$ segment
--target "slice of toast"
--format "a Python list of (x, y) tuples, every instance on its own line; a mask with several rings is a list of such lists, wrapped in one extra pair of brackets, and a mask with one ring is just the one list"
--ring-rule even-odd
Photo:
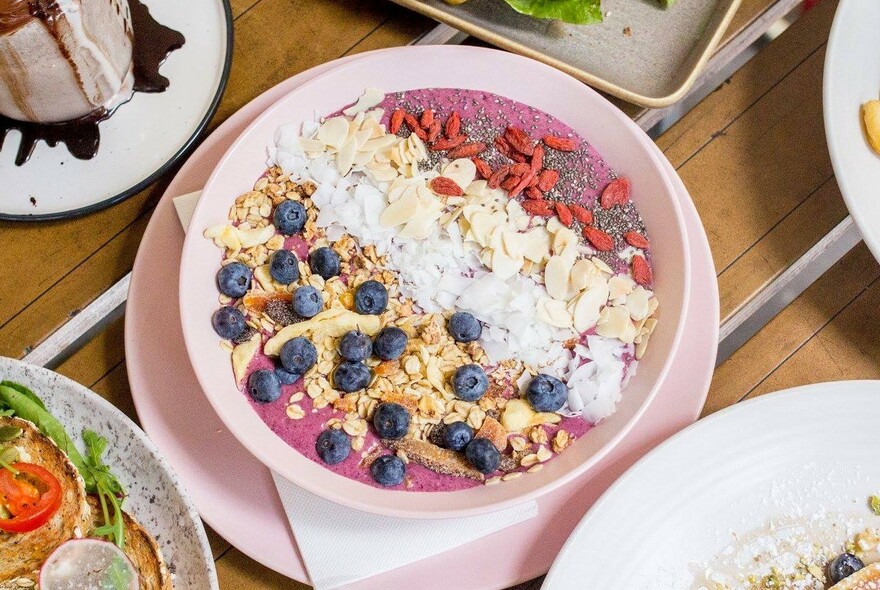
[(83, 481), (76, 468), (54, 442), (39, 431), (33, 423), (18, 418), (0, 417), (0, 427), (9, 426), (22, 429), (22, 435), (6, 444), (19, 448), (21, 461), (42, 466), (55, 476), (61, 484), (63, 495), (61, 507), (46, 524), (32, 532), (19, 534), (0, 532), (0, 588), (20, 578), (36, 581), (36, 573), (49, 555), (61, 544), (73, 538), (84, 536), (91, 528), (91, 511), (88, 505)]
[(472, 467), (461, 454), (440, 447), (428, 442), (411, 439), (389, 440), (383, 439), (383, 444), (395, 451), (403, 451), (410, 460), (438, 473), (464, 477), (479, 481), (483, 481), (485, 479), (482, 473)]
[(873, 563), (837, 583), (833, 586), (828, 590), (880, 590), (880, 563)]
[[(123, 513), (125, 532), (125, 544), (124, 551), (133, 564), (139, 575), (141, 590), (173, 590), (172, 578), (163, 558), (161, 551), (156, 541), (128, 512)], [(88, 500), (93, 513), (94, 527), (96, 528), (103, 525), (103, 515), (96, 497), (90, 496)]]

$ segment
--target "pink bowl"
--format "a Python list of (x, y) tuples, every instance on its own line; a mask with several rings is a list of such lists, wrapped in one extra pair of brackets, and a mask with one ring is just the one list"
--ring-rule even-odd
[[(401, 48), (368, 56), (325, 73), (288, 94), (255, 120), (228, 150), (209, 179), (194, 214), (184, 246), (180, 273), (180, 301), (183, 332), (190, 360), (209, 401), (227, 427), (255, 457), (284, 478), (313, 493), (351, 508), (397, 517), (430, 518), (462, 517), (502, 509), (542, 495), (577, 476), (601, 459), (625, 436), (656, 394), (679, 345), (690, 287), (690, 260), (683, 217), (672, 186), (648, 138), (627, 116), (592, 90), (568, 76), (537, 62), (499, 51), (470, 47), (427, 46)], [(655, 291), (661, 303), (660, 322), (652, 337), (651, 348), (639, 365), (638, 374), (630, 383), (615, 414), (597, 426), (539, 472), (496, 486), (482, 486), (454, 492), (408, 492), (378, 489), (340, 476), (299, 454), (268, 428), (236, 387), (228, 353), (221, 350), (209, 320), (218, 303), (215, 276), (219, 261), (218, 249), (201, 234), (210, 225), (226, 222), (228, 209), (238, 195), (249, 190), (265, 169), (267, 150), (280, 124), (301, 122), (334, 111), (358, 97), (368, 86), (394, 91), (433, 87), (449, 87), (485, 90), (537, 107), (564, 121), (595, 146), (614, 169), (633, 180), (634, 199), (651, 234), (655, 275)]]

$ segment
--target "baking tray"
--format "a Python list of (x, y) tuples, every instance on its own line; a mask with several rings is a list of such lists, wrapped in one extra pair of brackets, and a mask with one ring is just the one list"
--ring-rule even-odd
[(397, 3), (494, 45), (549, 64), (603, 91), (629, 102), (651, 108), (666, 107), (683, 97), (718, 44), (741, 0), (678, 0), (670, 10), (661, 9), (655, 0), (603, 0), (604, 22), (590, 25), (574, 25), (534, 18), (517, 13), (502, 0), (470, 0), (454, 7), (443, 0), (392, 0)]

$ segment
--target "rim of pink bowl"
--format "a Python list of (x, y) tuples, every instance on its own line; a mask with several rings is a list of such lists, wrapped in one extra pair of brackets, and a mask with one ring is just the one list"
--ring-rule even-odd
[[(680, 341), (690, 288), (690, 260), (682, 212), (669, 179), (647, 136), (628, 117), (598, 94), (567, 75), (532, 60), (491, 49), (456, 46), (401, 47), (369, 55), (319, 75), (289, 93), (255, 119), (224, 154), (206, 184), (184, 244), (180, 277), (180, 305), (184, 338), (193, 369), (214, 410), (237, 439), (262, 463), (293, 483), (330, 501), (363, 511), (403, 518), (456, 518), (504, 509), (538, 497), (568, 482), (600, 460), (628, 433), (655, 395), (668, 370)], [(213, 280), (214, 268), (199, 267), (196, 263), (219, 259), (214, 246), (202, 236), (201, 228), (226, 221), (228, 207), (237, 195), (250, 189), (265, 166), (265, 150), (279, 125), (292, 120), (282, 112), (295, 106), (297, 99), (305, 99), (311, 111), (331, 112), (359, 96), (372, 80), (359, 80), (364, 76), (402, 76), (388, 67), (390, 60), (415, 68), (404, 76), (418, 78), (413, 59), (421, 66), (433, 63), (446, 66), (458, 60), (472, 70), (466, 76), (446, 71), (445, 76), (462, 76), (479, 82), (462, 84), (457, 78), (449, 84), (438, 83), (434, 86), (478, 88), (501, 71), (516, 71), (546, 78), (548, 87), (565, 89), (568, 99), (577, 99), (577, 109), (590, 109), (590, 117), (599, 116), (625, 139), (627, 156), (634, 153), (651, 168), (634, 173), (656, 176), (652, 183), (663, 188), (663, 207), (673, 212), (674, 233), (661, 240), (668, 251), (675, 249), (679, 255), (676, 281), (658, 271), (658, 285), (670, 281), (678, 296), (674, 333), (664, 332), (667, 345), (661, 367), (656, 371), (648, 391), (639, 401), (625, 395), (615, 415), (590, 431), (613, 429), (606, 442), (580, 460), (572, 461), (573, 450), (554, 458), (542, 472), (497, 486), (482, 486), (454, 492), (410, 492), (379, 489), (341, 476), (299, 454), (266, 426), (234, 384), (229, 359), (210, 327), (210, 314), (217, 305)], [(571, 124), (571, 118), (556, 114), (558, 109), (573, 108), (570, 103), (559, 103), (556, 110), (542, 106), (555, 98), (540, 94), (533, 100), (523, 99), (517, 90), (496, 90), (497, 79), (489, 90), (543, 109)], [(332, 106), (307, 99), (329, 83), (336, 87), (341, 83), (357, 86), (340, 93)], [(432, 82), (412, 84), (400, 79), (394, 90), (430, 87)], [(258, 161), (236, 159), (241, 149), (254, 156), (259, 145)], [(626, 158), (606, 158), (617, 170), (626, 168)], [(571, 125), (593, 144), (590, 131)], [(628, 412), (630, 416), (620, 426), (616, 423)], [(598, 145), (603, 157), (610, 151)], [(197, 283), (193, 273), (204, 275)], [(626, 391), (632, 391), (637, 376)], [(662, 255), (654, 263), (662, 266)]]

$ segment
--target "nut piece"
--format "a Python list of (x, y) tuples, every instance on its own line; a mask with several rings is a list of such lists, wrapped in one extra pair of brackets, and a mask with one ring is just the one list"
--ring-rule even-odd
[(876, 153), (880, 155), (880, 100), (873, 100), (863, 104), (862, 111), (863, 120), (867, 137), (870, 144)]
[(507, 447), (507, 431), (498, 421), (491, 417), (487, 416), (484, 420), (482, 425), (475, 435), (476, 438), (484, 438), (488, 440), (502, 453)]

